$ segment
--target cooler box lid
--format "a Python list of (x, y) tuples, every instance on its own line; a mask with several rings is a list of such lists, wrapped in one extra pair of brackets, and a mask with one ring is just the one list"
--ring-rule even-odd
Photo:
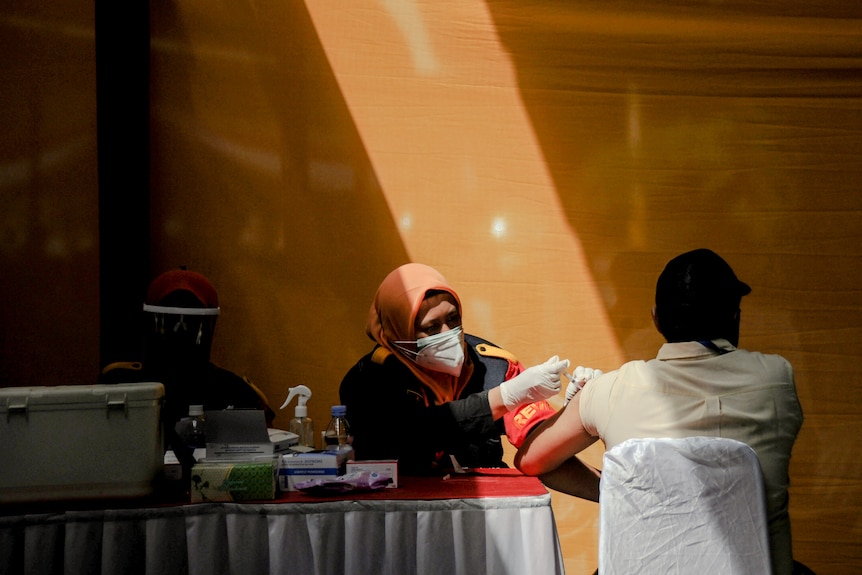
[(164, 446), (161, 416), (164, 388), (160, 382), (139, 383), (0, 388), (0, 503), (57, 500), (139, 497), (152, 493), (157, 479), (163, 468)]

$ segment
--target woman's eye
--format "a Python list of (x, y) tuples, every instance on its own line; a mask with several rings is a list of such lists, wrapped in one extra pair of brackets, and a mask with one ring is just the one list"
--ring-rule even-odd
[(441, 329), (439, 325), (434, 325), (430, 326), (425, 326), (420, 328), (417, 332), (417, 334), (422, 333), (426, 337), (439, 333)]

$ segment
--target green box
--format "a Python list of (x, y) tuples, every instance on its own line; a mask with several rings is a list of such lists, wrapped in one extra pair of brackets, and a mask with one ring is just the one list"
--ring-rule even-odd
[(276, 499), (276, 487), (277, 459), (271, 459), (266, 461), (246, 462), (204, 462), (195, 464), (192, 468), (191, 477), (191, 499), (192, 503), (207, 502), (220, 502), (266, 500)]

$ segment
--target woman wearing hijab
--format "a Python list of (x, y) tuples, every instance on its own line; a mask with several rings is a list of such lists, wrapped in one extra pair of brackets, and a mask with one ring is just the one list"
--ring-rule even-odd
[(527, 369), (510, 353), (481, 338), (464, 333), (461, 319), (462, 307), (457, 293), (438, 271), (424, 264), (408, 263), (394, 270), (381, 282), (370, 309), (365, 332), (377, 345), (350, 369), (341, 383), (340, 400), (347, 408), (357, 460), (399, 459), (399, 472), (410, 475), (446, 472), (456, 463), (464, 468), (505, 467), (500, 436), (513, 428), (513, 413), (523, 414), (526, 405), (530, 413), (553, 411), (545, 400), (561, 390), (561, 375), (570, 363), (555, 356), (544, 363)]

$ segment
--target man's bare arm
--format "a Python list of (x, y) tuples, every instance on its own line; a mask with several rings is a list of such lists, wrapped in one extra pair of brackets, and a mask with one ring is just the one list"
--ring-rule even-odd
[[(514, 462), (516, 467), (527, 475), (542, 476), (551, 473), (599, 439), (586, 431), (580, 418), (579, 407), (579, 398), (577, 394), (567, 405), (556, 414), (538, 426), (527, 438), (517, 452)], [(571, 470), (578, 473), (578, 477), (586, 477), (584, 469), (575, 467)]]
[(539, 479), (550, 489), (595, 502), (599, 502), (599, 484), (601, 471), (584, 462), (576, 457), (572, 457), (552, 471), (540, 475)]

